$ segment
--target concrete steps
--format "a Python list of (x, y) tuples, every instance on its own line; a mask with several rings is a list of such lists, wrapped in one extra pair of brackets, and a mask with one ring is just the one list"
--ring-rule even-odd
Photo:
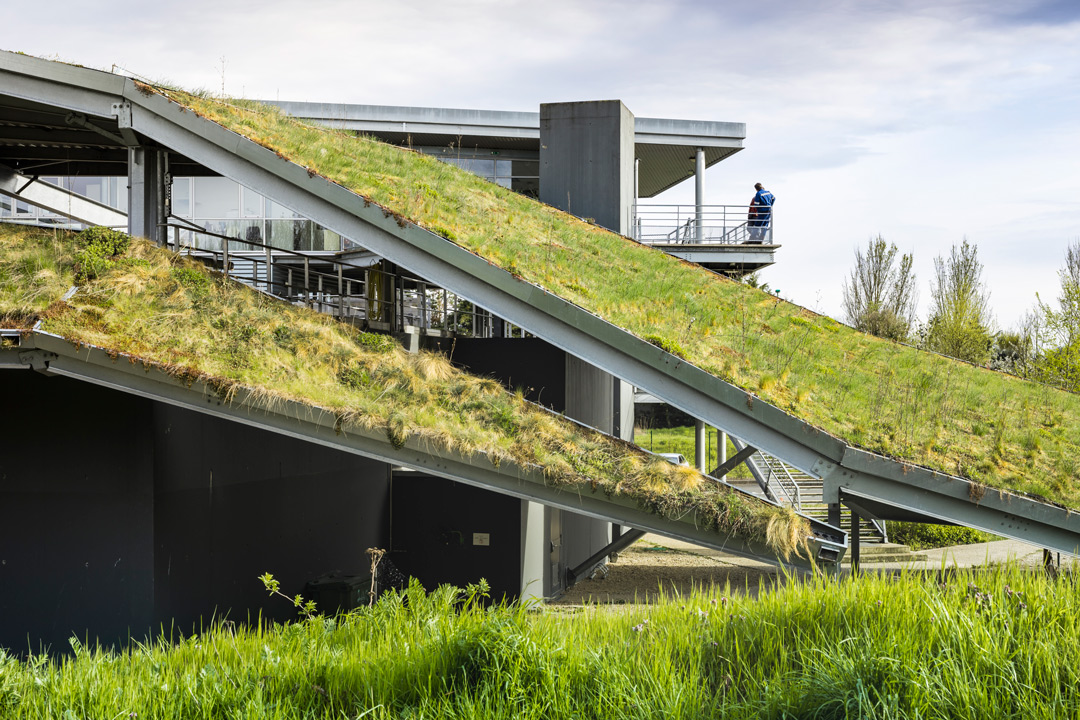
[[(914, 552), (906, 545), (879, 542), (875, 544), (860, 544), (860, 565), (866, 565), (888, 563), (899, 563), (926, 562), (926, 556)], [(850, 565), (851, 561), (850, 549), (841, 562), (845, 565)]]

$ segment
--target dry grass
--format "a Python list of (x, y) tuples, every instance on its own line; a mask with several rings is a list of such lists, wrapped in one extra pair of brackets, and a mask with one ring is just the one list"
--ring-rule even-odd
[(652, 459), (636, 447), (582, 428), (523, 400), (493, 381), (459, 372), (442, 356), (424, 352), (410, 355), (385, 336), (363, 333), (328, 316), (270, 298), (142, 240), (137, 240), (96, 279), (82, 280), (77, 293), (64, 302), (59, 299), (74, 281), (79, 238), (66, 233), (0, 225), (0, 310), (7, 326), (29, 327), (40, 319), (43, 329), (71, 340), (123, 352), (163, 366), (178, 379), (207, 379), (227, 398), (240, 388), (254, 389), (268, 406), (284, 398), (314, 405), (336, 414), (346, 432), (351, 428), (382, 430), (396, 447), (414, 439), (432, 448), (541, 468), (551, 484), (589, 488), (632, 498), (645, 507), (671, 518), (693, 513), (708, 527), (770, 543), (782, 555), (804, 543), (808, 527), (799, 519), (797, 533), (780, 537), (768, 530), (780, 517), (790, 523), (794, 517), (766, 504), (721, 488), (694, 471)]
[(339, 184), (392, 213), (404, 217), (480, 255), (491, 262), (693, 362), (700, 367), (858, 447), (999, 487), (1046, 497), (1067, 505), (1080, 505), (1080, 397), (861, 334), (834, 321), (603, 230), (426, 156), (347, 133), (310, 126), (271, 109), (241, 100), (222, 101), (162, 89), (170, 99)]

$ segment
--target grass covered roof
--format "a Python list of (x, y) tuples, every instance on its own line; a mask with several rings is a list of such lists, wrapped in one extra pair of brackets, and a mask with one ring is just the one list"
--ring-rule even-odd
[(679, 260), (520, 195), (431, 157), (350, 133), (314, 126), (253, 102), (224, 100), (157, 88), (166, 97), (397, 214), (665, 349), (856, 447), (959, 476), (994, 487), (1035, 495), (1069, 506), (1080, 506), (1080, 397), (1068, 393), (857, 332), (829, 318)]
[(547, 483), (631, 498), (646, 510), (675, 519), (693, 512), (708, 528), (767, 544), (782, 557), (801, 549), (810, 533), (807, 522), (795, 514), (708, 480), (692, 468), (672, 465), (629, 444), (582, 427), (510, 393), (494, 380), (473, 376), (452, 367), (444, 356), (426, 352), (409, 354), (387, 336), (362, 332), (329, 316), (269, 297), (179, 255), (114, 231), (92, 229), (79, 234), (0, 223), (0, 327), (29, 329), (35, 326), (79, 344), (94, 345), (154, 364), (182, 381), (207, 380), (227, 400), (243, 387), (270, 409), (276, 400), (294, 400), (335, 414), (343, 432), (353, 428), (382, 431), (394, 447), (416, 438), (436, 454), (447, 451), (541, 469)]

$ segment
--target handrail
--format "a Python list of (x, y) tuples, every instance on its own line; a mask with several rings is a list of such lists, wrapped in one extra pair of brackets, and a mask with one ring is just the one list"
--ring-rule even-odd
[[(174, 218), (188, 224), (163, 223), (159, 226), (174, 230), (171, 244), (176, 251), (220, 267), (223, 274), (269, 295), (343, 318), (350, 317), (392, 331), (403, 331), (407, 327), (415, 327), (428, 332), (437, 331), (444, 336), (460, 335), (478, 337), (494, 337), (495, 317), (491, 312), (467, 302), (459, 296), (423, 280), (379, 269), (381, 281), (387, 282), (389, 294), (368, 292), (372, 266), (352, 263), (317, 251), (308, 253), (269, 245), (258, 240), (226, 235), (201, 228), (183, 218)], [(181, 243), (180, 231), (222, 239), (221, 250)], [(528, 334), (521, 328), (504, 321), (503, 337), (524, 337)], [(234, 242), (252, 247), (255, 251), (229, 250)], [(362, 272), (364, 278), (346, 277), (346, 269)], [(238, 272), (233, 268), (250, 264), (250, 273)], [(332, 272), (325, 272), (312, 265), (331, 265)], [(303, 277), (294, 277), (294, 272), (301, 270)], [(281, 262), (282, 255), (292, 262)]]
[(636, 204), (633, 208), (632, 237), (643, 244), (771, 244), (773, 240), (773, 227), (774, 213), (772, 207), (752, 208), (746, 205)]

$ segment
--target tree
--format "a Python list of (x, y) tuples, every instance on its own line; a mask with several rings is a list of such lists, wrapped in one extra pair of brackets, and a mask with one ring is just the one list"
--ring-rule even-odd
[(888, 243), (880, 235), (869, 240), (865, 255), (860, 249), (855, 249), (855, 267), (843, 285), (843, 306), (849, 323), (858, 330), (889, 339), (904, 340), (909, 336), (917, 299), (915, 276), (912, 270), (913, 258), (911, 254), (901, 255), (897, 264), (897, 245)]
[(977, 246), (969, 242), (965, 236), (960, 247), (953, 245), (949, 258), (935, 257), (935, 275), (931, 290), (931, 305), (926, 344), (928, 348), (946, 355), (977, 364), (986, 364), (994, 338), (991, 329), (992, 319), (989, 307), (989, 294), (981, 280), (982, 266), (977, 257)]
[(1040, 358), (1040, 370), (1045, 380), (1074, 391), (1080, 391), (1080, 240), (1073, 242), (1066, 250), (1066, 266), (1059, 271), (1061, 291), (1055, 308), (1039, 299), (1039, 309), (1042, 319), (1040, 339), (1047, 347)]

